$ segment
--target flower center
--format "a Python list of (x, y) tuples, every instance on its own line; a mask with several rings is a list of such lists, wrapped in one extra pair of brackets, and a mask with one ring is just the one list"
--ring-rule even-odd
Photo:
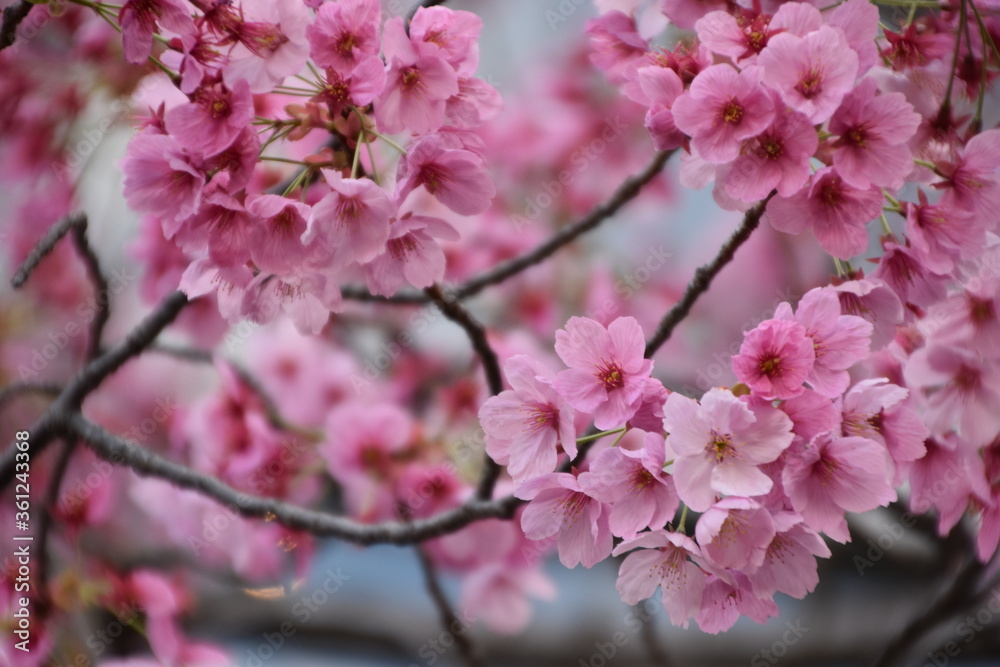
[(739, 123), (744, 113), (743, 107), (734, 99), (729, 101), (723, 110), (722, 117), (725, 123), (730, 124), (735, 124)]
[(713, 455), (717, 462), (721, 462), (735, 453), (732, 443), (732, 435), (728, 433), (720, 433), (714, 429), (709, 432), (710, 440), (707, 448), (712, 456)]
[(624, 372), (620, 365), (614, 362), (607, 362), (602, 359), (602, 365), (597, 366), (597, 373), (594, 374), (607, 390), (611, 390), (620, 388), (624, 386)]
[(798, 83), (795, 88), (804, 98), (811, 99), (819, 95), (822, 91), (822, 83), (823, 79), (822, 74), (818, 66), (814, 65), (808, 70), (800, 74)]

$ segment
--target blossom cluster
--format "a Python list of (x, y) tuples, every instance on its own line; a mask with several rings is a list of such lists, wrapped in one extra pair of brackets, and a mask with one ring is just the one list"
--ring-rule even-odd
[[(179, 284), (190, 298), (216, 293), (221, 314), (232, 322), (247, 319), (257, 323), (270, 321), (283, 309), (304, 333), (319, 333), (331, 312), (340, 310), (340, 281), (355, 272), (363, 275), (374, 294), (390, 295), (405, 283), (424, 288), (443, 278), (446, 261), (439, 242), (459, 238), (454, 226), (440, 216), (439, 208), (464, 217), (488, 209), (496, 191), (487, 173), (481, 141), (472, 130), (499, 112), (502, 103), (496, 90), (475, 75), (481, 20), (472, 13), (440, 7), (420, 8), (407, 27), (400, 16), (384, 20), (377, 0), (343, 0), (309, 7), (304, 3), (248, 0), (240, 5), (210, 0), (194, 2), (200, 13), (191, 15), (180, 0), (127, 1), (119, 14), (126, 60), (137, 64), (150, 57), (155, 32), (168, 43), (161, 62), (175, 76), (130, 144), (121, 167), (125, 173), (125, 197), (131, 208), (159, 220), (165, 239), (187, 254), (189, 264)], [(270, 182), (260, 165), (275, 162), (299, 164), (299, 171), (286, 185)], [(401, 153), (393, 179), (386, 164), (377, 164), (374, 144), (393, 147)], [(406, 135), (402, 146), (387, 135)]]

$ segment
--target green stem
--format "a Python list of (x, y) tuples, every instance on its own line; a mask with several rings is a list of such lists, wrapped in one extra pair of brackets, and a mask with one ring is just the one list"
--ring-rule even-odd
[(611, 434), (622, 433), (627, 429), (624, 426), (617, 429), (604, 431), (591, 435), (581, 437), (576, 440), (577, 444), (583, 444), (594, 441)]

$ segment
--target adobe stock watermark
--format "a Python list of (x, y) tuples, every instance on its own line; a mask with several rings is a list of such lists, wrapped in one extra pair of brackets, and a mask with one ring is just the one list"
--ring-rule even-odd
[(261, 633), (262, 641), (256, 647), (247, 649), (243, 667), (260, 667), (274, 656), (298, 630), (302, 626), (308, 625), (314, 616), (343, 586), (351, 578), (338, 568), (325, 570), (323, 582), (309, 593), (299, 596), (291, 608), (291, 613), (298, 621), (298, 625), (287, 620), (282, 622), (276, 631)]
[[(435, 665), (456, 643), (456, 637), (461, 636), (468, 632), (478, 619), (466, 609), (456, 613), (456, 618), (448, 627), (443, 629), (436, 637), (430, 639), (419, 647), (418, 654), (423, 661), (424, 666)], [(411, 662), (408, 667), (420, 667), (422, 666)]]
[(39, 347), (35, 347), (31, 352), (27, 363), (21, 362), (16, 369), (22, 381), (37, 378), (48, 366), (54, 360), (64, 351), (77, 336), (85, 336), (89, 334), (88, 326), (97, 316), (100, 309), (105, 309), (109, 306), (111, 297), (117, 295), (123, 291), (138, 278), (137, 274), (131, 273), (130, 268), (126, 266), (105, 275), (107, 289), (103, 289), (95, 295), (88, 296), (76, 309), (76, 318), (66, 323), (60, 330), (50, 331), (47, 335), (48, 340)]
[(763, 649), (752, 657), (750, 661), (751, 667), (767, 667), (775, 664), (788, 653), (789, 647), (795, 646), (810, 629), (802, 624), (800, 620), (793, 622), (788, 620), (785, 624), (786, 628), (781, 637), (773, 642), (770, 647)]
[(511, 216), (511, 220), (518, 231), (540, 218), (541, 214), (555, 203), (567, 187), (573, 183), (577, 177), (589, 169), (607, 149), (609, 145), (624, 133), (627, 126), (617, 114), (613, 119), (606, 119), (600, 134), (574, 150), (569, 159), (570, 167), (561, 171), (555, 179), (542, 182), (541, 186), (543, 191), (524, 199), (523, 215), (515, 214)]
[(555, 9), (547, 9), (544, 13), (544, 17), (551, 31), (554, 32), (563, 24), (567, 22), (572, 15), (583, 5), (590, 4), (588, 0), (560, 0)]
[(939, 651), (931, 651), (926, 654), (928, 659), (922, 667), (944, 667), (960, 654), (964, 647), (973, 642), (978, 634), (989, 628), (994, 622), (1000, 611), (1000, 588), (991, 590), (988, 602), (973, 615), (968, 615), (954, 627), (954, 636), (962, 640), (961, 644), (954, 639), (946, 642)]
[(637, 603), (623, 618), (623, 628), (615, 631), (604, 641), (594, 642), (594, 650), (588, 658), (579, 658), (579, 667), (606, 667), (634, 637), (640, 633), (644, 625), (651, 622), (656, 617), (664, 611), (661, 600), (655, 596)]

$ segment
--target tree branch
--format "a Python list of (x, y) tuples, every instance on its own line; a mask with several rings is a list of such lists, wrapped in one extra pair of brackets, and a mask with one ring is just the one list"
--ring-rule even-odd
[(25, 0), (18, 0), (20, 1), (3, 9), (2, 16), (2, 22), (0, 22), (0, 51), (10, 46), (15, 42), (17, 35), (17, 29), (22, 21), (26, 18), (33, 5)]
[[(117, 345), (88, 364), (69, 382), (41, 419), (29, 428), (31, 436), (29, 451), (32, 457), (41, 452), (60, 431), (62, 422), (79, 409), (85, 397), (127, 361), (147, 348), (165, 327), (171, 323), (188, 302), (186, 296), (180, 292), (174, 292), (169, 295)], [(4, 488), (13, 480), (16, 449), (12, 444), (0, 458), (0, 489)]]
[[(80, 212), (63, 218), (51, 226), (29, 253), (16, 272), (11, 282), (14, 288), (20, 288), (27, 280), (31, 273), (44, 258), (50, 253), (61, 238), (74, 227), (86, 224), (86, 216)], [(5, 9), (4, 14), (5, 23), (7, 13)]]
[[(465, 284), (452, 291), (452, 299), (459, 301), (477, 294), (487, 287), (501, 282), (541, 262), (583, 234), (595, 228), (618, 211), (641, 192), (642, 188), (660, 173), (667, 160), (673, 155), (674, 151), (658, 152), (644, 170), (624, 181), (610, 198), (590, 211), (586, 216), (560, 229), (538, 247), (468, 280)], [(402, 292), (389, 297), (374, 296), (364, 288), (345, 285), (342, 289), (343, 298), (362, 301), (371, 301), (404, 304), (419, 304), (428, 302), (426, 294), (411, 292)]]
[[(460, 619), (453, 609), (440, 584), (435, 566), (419, 545), (416, 550), (424, 576), (426, 587), (438, 612), (442, 628), (452, 636), (466, 664), (470, 667), (483, 667), (484, 663), (467, 633), (464, 619)], [(455, 628), (464, 628), (456, 632)]]
[[(477, 321), (460, 304), (444, 294), (439, 286), (435, 284), (425, 290), (428, 296), (433, 299), (446, 317), (464, 329), (475, 351), (481, 359), (491, 395), (496, 395), (503, 391), (504, 386), (498, 358), (488, 341), (484, 327)], [(487, 454), (485, 458), (479, 484), (476, 491), (476, 498), (482, 500), (490, 499), (500, 472), (500, 466)]]
[(56, 397), (63, 391), (62, 385), (52, 382), (33, 382), (19, 381), (6, 386), (0, 389), (0, 406), (12, 399), (18, 396), (33, 393)]
[(278, 500), (253, 496), (238, 491), (221, 481), (166, 459), (135, 444), (109, 432), (78, 414), (72, 414), (63, 421), (62, 428), (66, 434), (84, 441), (96, 454), (112, 463), (129, 467), (139, 474), (163, 479), (178, 487), (196, 491), (226, 506), (243, 517), (272, 520), (292, 529), (305, 531), (317, 536), (333, 537), (361, 545), (384, 543), (403, 545), (413, 544), (456, 531), (477, 520), (489, 518), (510, 518), (518, 506), (524, 502), (512, 496), (489, 501), (473, 499), (458, 507), (430, 518), (406, 522), (360, 523), (344, 517), (300, 507)]
[(670, 337), (674, 328), (687, 317), (691, 309), (701, 294), (707, 291), (712, 281), (722, 268), (732, 260), (736, 251), (750, 236), (759, 223), (767, 203), (774, 194), (773, 192), (745, 213), (742, 223), (722, 247), (716, 257), (709, 263), (698, 268), (680, 301), (671, 308), (661, 321), (656, 331), (647, 343), (644, 354), (645, 358), (651, 358)]
[(85, 358), (89, 361), (97, 357), (99, 353), (102, 334), (110, 315), (110, 293), (108, 284), (101, 270), (99, 261), (87, 238), (88, 221), (85, 215), (81, 215), (80, 222), (72, 226), (72, 232), (74, 244), (85, 264), (95, 290), (96, 312), (90, 330)]

